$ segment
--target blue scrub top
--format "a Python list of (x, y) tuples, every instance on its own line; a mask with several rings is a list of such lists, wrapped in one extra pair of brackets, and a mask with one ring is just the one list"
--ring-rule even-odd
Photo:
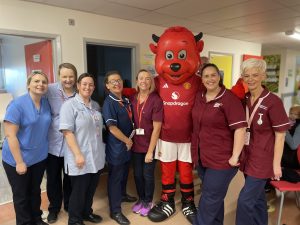
[[(111, 92), (106, 98), (104, 102), (103, 109), (103, 114), (104, 120), (107, 126), (113, 125), (120, 129), (123, 134), (129, 137), (133, 129), (133, 124), (130, 118), (127, 109), (132, 111), (131, 106), (128, 99), (123, 97), (122, 100), (119, 99), (114, 95)], [(108, 134), (106, 148), (106, 158), (107, 162), (113, 165), (119, 165), (126, 162), (130, 160), (131, 155), (131, 151), (127, 151), (126, 144), (118, 139), (112, 134), (109, 131)]]
[(50, 84), (48, 86), (48, 91), (46, 95), (47, 98), (51, 108), (51, 113), (52, 121), (50, 126), (48, 135), (49, 145), (49, 154), (54, 155), (58, 157), (62, 157), (64, 156), (64, 152), (67, 148), (67, 144), (64, 138), (62, 133), (59, 130), (60, 112), (62, 104), (67, 100), (74, 97), (76, 93), (74, 91), (73, 95), (69, 96), (66, 95), (60, 82), (56, 83)]
[[(48, 138), (47, 140), (49, 126), (51, 121), (50, 107), (48, 102), (46, 98), (42, 97), (41, 100), (41, 105), (39, 110), (37, 110), (29, 94), (28, 93), (17, 98), (10, 103), (7, 108), (4, 120), (10, 122), (19, 126), (19, 129), (17, 135), (23, 160), (27, 166), (30, 166), (37, 163), (42, 161), (47, 158), (48, 152)], [(2, 155), (3, 161), (10, 165), (15, 167), (16, 163), (10, 150), (7, 139), (5, 139), (3, 144)]]
[(85, 105), (83, 100), (79, 94), (76, 94), (75, 97), (68, 100), (62, 105), (60, 113), (60, 120), (59, 131), (68, 130), (74, 133), (78, 146), (85, 159), (85, 165), (80, 169), (77, 167), (74, 155), (72, 151), (68, 146), (64, 153), (64, 163), (65, 173), (71, 176), (76, 176), (91, 173), (96, 173), (104, 167), (105, 163), (105, 146), (102, 140), (102, 135), (103, 121), (102, 116), (100, 112), (100, 107), (97, 102), (91, 100), (89, 106)]

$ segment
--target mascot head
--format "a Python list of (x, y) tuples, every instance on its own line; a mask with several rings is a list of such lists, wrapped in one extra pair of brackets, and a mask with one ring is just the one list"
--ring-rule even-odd
[(155, 61), (155, 67), (158, 74), (168, 81), (174, 84), (179, 84), (184, 82), (188, 78), (194, 75), (197, 71), (199, 67), (200, 63), (200, 53), (203, 49), (202, 33), (197, 34), (199, 35), (194, 36), (192, 32), (187, 29), (183, 27), (178, 26), (176, 27), (171, 27), (165, 30), (165, 32), (159, 37), (154, 34), (152, 36), (153, 40), (158, 44), (150, 44), (150, 48), (153, 53), (156, 54)]

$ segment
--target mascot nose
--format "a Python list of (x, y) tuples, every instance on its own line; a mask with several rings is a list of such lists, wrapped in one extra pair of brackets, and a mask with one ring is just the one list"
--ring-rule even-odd
[(170, 68), (175, 72), (177, 72), (181, 67), (182, 66), (178, 63), (174, 63), (170, 65)]

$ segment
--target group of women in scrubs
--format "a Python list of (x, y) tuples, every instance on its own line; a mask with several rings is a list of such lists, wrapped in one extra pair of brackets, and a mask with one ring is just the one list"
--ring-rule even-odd
[(245, 183), (240, 193), (237, 204), (236, 225), (244, 225), (249, 224), (268, 225), (268, 218), (264, 187), (268, 178), (279, 180), (282, 174), (280, 163), (282, 154), (285, 134), (289, 127), (289, 122), (281, 100), (275, 95), (270, 92), (261, 84), (266, 77), (266, 61), (259, 59), (248, 59), (242, 63), (241, 70), (243, 80), (249, 91), (242, 102), (221, 84), (221, 73), (215, 64), (206, 64), (201, 71), (202, 81), (206, 89), (198, 93), (192, 114), (193, 119), (192, 152), (194, 156), (194, 162), (198, 167), (203, 184), (199, 207), (194, 225), (206, 225), (223, 224), (224, 216), (224, 201), (230, 182), (237, 172), (238, 168), (244, 173)]
[[(77, 80), (77, 69), (71, 64), (66, 63), (59, 66), (59, 83), (48, 85), (47, 76), (41, 72), (32, 73), (27, 80), (28, 93), (13, 100), (8, 106), (4, 121), (4, 125), (6, 138), (3, 145), (3, 165), (12, 189), (17, 224), (32, 224), (43, 225), (47, 224), (41, 219), (41, 205), (40, 186), (45, 169), (47, 168), (49, 208), (48, 223), (55, 223), (64, 197), (64, 209), (69, 212), (68, 224), (83, 225), (83, 221), (98, 223), (102, 221), (102, 217), (93, 213), (92, 205), (101, 170), (107, 161), (109, 170), (108, 181), (108, 194), (111, 218), (120, 224), (131, 224), (122, 212), (121, 205), (123, 199), (131, 197), (126, 194), (126, 188), (130, 159), (133, 158), (134, 178), (139, 199), (132, 207), (133, 212), (146, 217), (151, 208), (154, 190), (154, 174), (155, 164), (153, 153), (160, 132), (163, 114), (162, 109), (162, 101), (156, 93), (153, 78), (147, 70), (139, 71), (136, 78), (137, 92), (130, 100), (123, 96), (123, 79), (118, 71), (108, 71), (104, 80), (108, 94), (105, 100), (101, 115), (99, 104), (90, 99), (95, 87), (94, 77), (87, 73), (81, 74)], [(209, 63), (202, 68), (201, 72), (204, 89), (197, 94), (193, 110), (192, 153), (194, 162), (198, 167), (203, 184), (198, 213), (193, 225), (204, 225), (223, 224), (224, 214), (224, 200), (230, 183), (239, 168), (244, 173), (245, 183), (238, 198), (236, 220), (237, 225), (253, 224), (266, 225), (268, 220), (264, 187), (268, 178), (279, 179), (282, 174), (280, 165), (285, 135), (290, 125), (281, 100), (265, 88), (262, 83), (266, 76), (266, 62), (259, 59), (247, 59), (241, 65), (242, 77), (249, 90), (243, 102), (223, 86), (220, 72), (217, 66)], [(108, 130), (108, 134), (105, 147), (102, 138), (103, 120)], [(61, 171), (64, 167), (64, 178), (62, 183)]]
[[(47, 75), (41, 72), (36, 72), (30, 75), (27, 82), (28, 93), (13, 100), (8, 106), (4, 121), (4, 125), (6, 138), (3, 145), (3, 164), (13, 192), (13, 197), (16, 216), (16, 224), (48, 224), (41, 219), (42, 212), (40, 208), (41, 201), (40, 186), (45, 169), (47, 168), (47, 192), (50, 202), (49, 206), (48, 223), (55, 223), (64, 197), (64, 209), (69, 212), (69, 219), (68, 224), (82, 225), (84, 220), (96, 223), (101, 222), (102, 218), (98, 215), (93, 214), (92, 206), (93, 198), (98, 182), (100, 171), (105, 165), (105, 146), (102, 140), (102, 130), (103, 122), (99, 104), (90, 99), (95, 87), (94, 76), (85, 73), (79, 76), (78, 81), (76, 68), (71, 63), (64, 63), (59, 66), (59, 83), (48, 85)], [(61, 178), (62, 168), (65, 168), (63, 187)]]

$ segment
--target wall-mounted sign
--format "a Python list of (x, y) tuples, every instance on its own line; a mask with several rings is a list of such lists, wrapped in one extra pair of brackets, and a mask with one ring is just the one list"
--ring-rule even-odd
[(40, 54), (34, 54), (33, 57), (33, 62), (40, 62)]

